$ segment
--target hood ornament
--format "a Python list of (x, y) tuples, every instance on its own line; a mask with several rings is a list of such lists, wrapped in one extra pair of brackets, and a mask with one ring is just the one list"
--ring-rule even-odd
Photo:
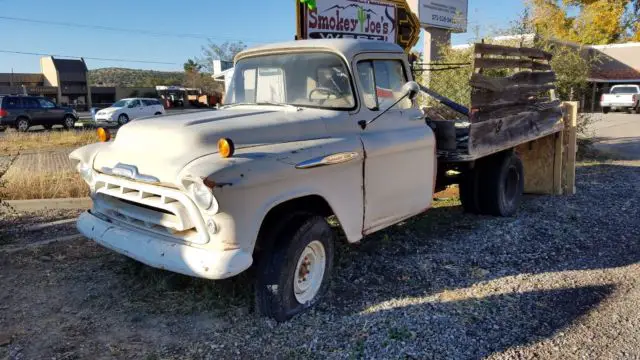
[(125, 164), (119, 163), (113, 168), (104, 167), (100, 170), (105, 174), (110, 175), (122, 177), (137, 181), (148, 183), (158, 183), (161, 181), (157, 178), (152, 176), (140, 174), (136, 166)]

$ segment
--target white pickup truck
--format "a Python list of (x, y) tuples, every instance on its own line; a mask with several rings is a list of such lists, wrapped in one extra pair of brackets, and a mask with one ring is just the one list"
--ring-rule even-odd
[[(344, 39), (297, 41), (245, 50), (236, 57), (234, 77), (226, 95), (226, 105), (219, 110), (166, 116), (123, 125), (114, 140), (85, 146), (69, 155), (92, 190), (93, 208), (78, 219), (79, 232), (105, 246), (151, 266), (201, 278), (220, 279), (236, 275), (254, 266), (256, 307), (260, 313), (283, 321), (316, 304), (329, 287), (336, 237), (326, 218), (334, 214), (348, 242), (358, 242), (365, 236), (428, 210), (432, 204), (438, 165), (434, 132), (414, 100), (419, 88), (413, 80), (407, 56), (398, 45), (383, 42)], [(523, 191), (523, 164), (513, 151), (505, 150), (483, 159), (485, 177), (478, 177), (480, 166), (476, 166), (461, 188), (465, 208), (488, 214), (511, 215), (516, 211)]]
[(634, 111), (637, 115), (640, 113), (640, 86), (636, 85), (615, 85), (610, 90), (610, 94), (604, 94), (601, 96), (600, 105), (602, 110), (605, 114), (612, 110), (624, 109), (628, 112)]

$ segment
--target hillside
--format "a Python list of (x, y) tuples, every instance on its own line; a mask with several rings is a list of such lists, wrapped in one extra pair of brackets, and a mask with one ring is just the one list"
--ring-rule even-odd
[(153, 87), (157, 85), (180, 85), (184, 83), (184, 72), (166, 72), (150, 70), (145, 70), (121, 68), (102, 68), (100, 69), (89, 70), (89, 75), (90, 83), (95, 86), (139, 87)]

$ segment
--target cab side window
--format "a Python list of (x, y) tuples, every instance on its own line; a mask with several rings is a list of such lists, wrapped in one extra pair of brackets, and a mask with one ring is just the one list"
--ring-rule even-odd
[[(407, 81), (403, 64), (400, 60), (371, 60), (369, 61), (362, 61), (357, 64), (360, 81), (363, 87), (364, 104), (371, 110), (384, 110), (390, 106), (403, 96), (402, 91), (402, 87)], [(410, 99), (405, 99), (393, 107), (396, 109), (407, 109), (412, 107), (412, 103)]]

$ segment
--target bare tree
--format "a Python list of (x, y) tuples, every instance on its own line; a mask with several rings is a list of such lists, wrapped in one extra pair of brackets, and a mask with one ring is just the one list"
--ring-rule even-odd
[(213, 60), (233, 61), (235, 55), (248, 47), (241, 41), (235, 42), (225, 42), (222, 44), (217, 44), (209, 40), (208, 44), (202, 47), (202, 57), (198, 59), (202, 71), (212, 73), (213, 71)]

